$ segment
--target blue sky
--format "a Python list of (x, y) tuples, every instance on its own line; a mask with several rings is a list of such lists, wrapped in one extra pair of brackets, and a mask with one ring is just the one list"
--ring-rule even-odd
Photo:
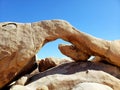
[[(69, 21), (73, 26), (82, 31), (97, 37), (105, 39), (110, 40), (120, 39), (120, 0), (0, 0), (0, 22), (12, 21), (15, 22), (24, 22), (22, 23), (29, 22), (34, 22), (44, 20), (57, 19), (61, 19)], [(55, 57), (64, 57), (59, 51), (57, 47), (58, 47), (58, 44), (63, 43), (68, 43), (61, 40), (56, 40), (56, 41), (49, 43), (42, 48), (38, 55), (39, 58), (50, 57), (50, 56)]]

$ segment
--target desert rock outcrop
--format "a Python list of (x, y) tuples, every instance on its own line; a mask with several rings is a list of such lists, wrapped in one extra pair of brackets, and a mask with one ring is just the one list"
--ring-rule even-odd
[[(32, 89), (32, 90), (36, 90), (36, 89), (41, 87), (42, 88), (42, 86), (44, 86), (48, 88), (48, 90), (70, 90), (73, 89), (73, 90), (77, 90), (77, 89), (74, 89), (77, 85), (80, 85), (81, 83), (85, 83), (86, 81), (87, 83), (93, 83), (93, 82), (96, 83), (97, 85), (96, 86), (94, 86), (94, 88), (96, 87), (96, 89), (93, 90), (96, 90), (97, 89), (100, 90), (100, 89), (97, 88), (96, 86), (98, 86), (98, 84), (101, 84), (101, 87), (103, 90), (118, 90), (120, 88), (120, 80), (114, 77), (109, 74), (108, 74), (102, 71), (94, 71), (94, 70), (82, 71), (82, 72), (79, 72), (74, 74), (64, 75), (64, 74), (53, 74), (53, 75), (48, 75), (48, 76), (43, 77), (36, 80), (36, 81), (33, 82), (26, 85), (26, 86), (23, 86), (27, 88), (29, 87), (30, 89)], [(105, 87), (109, 89), (105, 89)], [(15, 86), (12, 87), (14, 88)], [(92, 87), (89, 87), (92, 88)], [(102, 86), (102, 85), (104, 85)], [(13, 90), (15, 90), (13, 89)], [(97, 84), (98, 83), (98, 84)], [(99, 86), (100, 86), (100, 85)], [(104, 87), (103, 87), (104, 86)], [(85, 88), (85, 87), (84, 87)], [(86, 90), (86, 89), (85, 90)]]
[[(70, 42), (78, 49), (84, 54), (88, 56), (87, 57), (92, 55), (97, 56), (103, 57), (106, 61), (117, 66), (120, 66), (120, 42), (119, 40), (111, 41), (103, 40), (84, 33), (80, 31), (79, 31), (70, 24), (68, 22), (61, 20), (48, 20), (39, 22), (31, 23), (20, 23), (10, 22), (0, 23), (0, 68), (1, 66), (0, 73), (0, 88), (1, 88), (8, 84), (17, 77), (22, 75), (22, 74), (26, 74), (26, 72), (24, 73), (22, 72), (27, 70), (28, 67), (33, 66), (34, 68), (35, 60), (33, 58), (40, 48), (42, 48), (42, 46), (48, 42), (55, 40), (59, 38), (60, 38), (66, 41)], [(31, 67), (30, 70), (31, 72)]]

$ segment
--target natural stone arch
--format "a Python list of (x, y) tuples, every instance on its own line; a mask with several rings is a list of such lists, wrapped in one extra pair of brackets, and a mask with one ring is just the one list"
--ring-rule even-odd
[(96, 55), (102, 57), (104, 57), (106, 61), (110, 63), (115, 65), (120, 66), (120, 60), (119, 62), (120, 54), (120, 42), (119, 40), (113, 41), (108, 41), (97, 38), (79, 31), (67, 22), (62, 20), (46, 20), (48, 21), (44, 21), (32, 23), (16, 23), (10, 22), (0, 23), (0, 63), (1, 67), (0, 72), (0, 88), (1, 88), (8, 83), (15, 77), (21, 73), (26, 67), (29, 67), (30, 63), (32, 63), (35, 61), (32, 59), (34, 56), (42, 46), (48, 42), (53, 41), (59, 38), (60, 38), (66, 41), (71, 42), (74, 46), (74, 47), (78, 49), (82, 52), (89, 55)]

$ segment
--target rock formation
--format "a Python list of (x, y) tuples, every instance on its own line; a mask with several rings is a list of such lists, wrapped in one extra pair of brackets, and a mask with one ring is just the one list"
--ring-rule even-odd
[[(22, 82), (17, 83), (17, 85), (12, 86), (11, 90), (18, 90), (18, 88), (22, 88), (21, 90), (23, 89), (28, 90), (73, 90), (81, 90), (79, 89), (82, 84), (82, 86), (88, 84), (86, 85), (90, 87), (88, 88), (95, 88), (91, 90), (97, 90), (101, 89), (96, 87), (100, 86), (102, 89), (100, 90), (104, 90), (104, 88), (110, 88), (106, 90), (118, 90), (120, 82), (119, 77), (120, 79), (120, 69), (118, 67), (111, 65), (103, 63), (97, 62), (98, 63), (88, 62), (69, 62), (71, 63), (66, 63), (53, 68), (37, 74), (35, 74), (31, 76), (27, 76), (28, 80), (26, 81), (26, 85), (24, 86), (19, 86), (25, 84), (20, 84), (24, 82), (26, 77), (24, 75), (23, 79), (17, 80)], [(94, 87), (92, 86), (93, 84), (94, 86)], [(86, 89), (86, 87), (83, 88)], [(85, 84), (83, 84), (84, 82)], [(110, 74), (107, 74), (108, 73)], [(116, 77), (118, 78), (115, 78)], [(117, 83), (119, 84), (116, 84)]]
[(50, 68), (60, 65), (64, 63), (70, 62), (74, 62), (72, 60), (62, 59), (49, 57), (49, 58), (42, 59), (38, 61), (38, 66), (39, 72), (42, 72)]
[(80, 61), (78, 60), (84, 61), (89, 59), (90, 57), (90, 55), (82, 51), (73, 45), (68, 45), (60, 44), (59, 46), (59, 50), (62, 51), (60, 52), (67, 56), (71, 58), (76, 61)]
[[(77, 89), (73, 89), (78, 85), (85, 82), (93, 83), (93, 82), (97, 84), (97, 83), (100, 84), (105, 85), (110, 89), (105, 89), (106, 90), (119, 90), (120, 86), (120, 80), (102, 71), (87, 70), (89, 71), (83, 71), (78, 73), (66, 75), (62, 74), (58, 74), (48, 75), (39, 79), (37, 79), (37, 80), (33, 82), (28, 84), (29, 85), (23, 86), (26, 88), (30, 88), (32, 90), (37, 90), (35, 89), (42, 87), (40, 88), (44, 88), (41, 86), (44, 86), (48, 88), (48, 90), (73, 90), (71, 89), (75, 90)], [(15, 88), (15, 87), (14, 85), (11, 90), (17, 90), (13, 88)], [(100, 88), (98, 88), (95, 86), (98, 90), (100, 89)], [(101, 88), (105, 88), (106, 87), (101, 87)], [(91, 90), (95, 90), (97, 89), (93, 89)], [(101, 89), (102, 90), (104, 89), (102, 89)]]
[[(0, 23), (0, 67), (1, 65), (0, 74), (0, 88), (4, 87), (4, 86), (9, 84), (12, 81), (27, 73), (30, 73), (34, 68), (35, 70), (35, 61), (34, 57), (36, 54), (40, 49), (44, 45), (48, 42), (55, 40), (59, 38), (60, 38), (73, 44), (72, 48), (71, 46), (69, 46), (65, 47), (64, 45), (60, 46), (59, 47), (62, 53), (74, 59), (75, 61), (84, 60), (86, 61), (91, 55), (101, 57), (99, 58), (104, 58), (105, 62), (106, 60), (107, 62), (117, 66), (120, 66), (120, 60), (119, 62), (120, 54), (120, 40), (110, 41), (100, 39), (84, 33), (80, 31), (79, 31), (70, 24), (68, 22), (61, 20), (47, 20), (45, 21), (38, 22), (32, 23), (20, 23), (10, 22)], [(75, 52), (75, 55), (69, 54), (64, 50), (70, 50), (71, 52)], [(28, 72), (27, 72), (28, 67), (30, 71)]]

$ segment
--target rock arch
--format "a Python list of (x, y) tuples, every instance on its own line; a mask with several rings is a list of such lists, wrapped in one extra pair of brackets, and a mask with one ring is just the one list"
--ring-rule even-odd
[[(90, 56), (91, 55), (96, 55), (105, 58), (106, 61), (110, 63), (115, 65), (120, 66), (120, 60), (119, 62), (120, 54), (120, 42), (119, 40), (113, 41), (108, 41), (93, 37), (93, 36), (86, 34), (80, 31), (79, 31), (70, 24), (68, 22), (61, 20), (48, 20), (39, 22), (31, 23), (18, 23), (10, 22), (0, 23), (0, 68), (1, 66), (0, 73), (0, 88), (1, 88), (10, 82), (15, 77), (21, 73), (26, 67), (30, 67), (29, 65), (30, 63), (34, 63), (34, 60), (32, 59), (39, 49), (48, 42), (55, 40), (59, 38), (72, 43), (74, 48), (76, 49), (76, 48), (80, 50), (83, 54)], [(65, 54), (68, 55), (62, 51), (65, 51), (61, 49), (62, 47), (66, 48), (66, 47), (62, 46), (60, 46), (60, 50)], [(67, 48), (70, 50), (72, 48), (68, 48), (72, 46), (68, 46)]]

